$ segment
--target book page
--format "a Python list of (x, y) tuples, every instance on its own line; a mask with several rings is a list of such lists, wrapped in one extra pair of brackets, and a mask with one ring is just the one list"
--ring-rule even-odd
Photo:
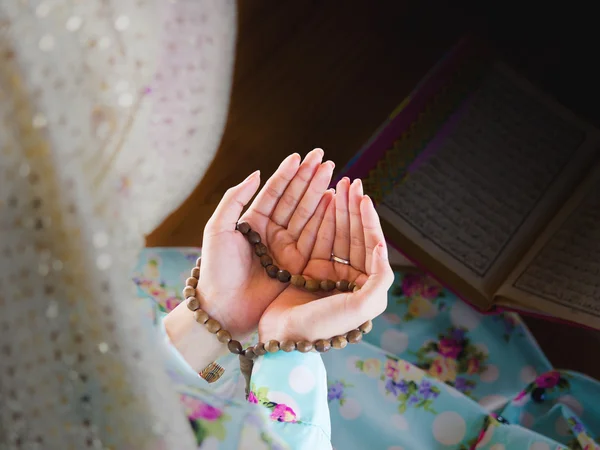
[(502, 66), (498, 66), (484, 78), (481, 85), (449, 120), (423, 152), (426, 157), (411, 169), (405, 181), (393, 188), (378, 207), (386, 230), (408, 256), (418, 261), (424, 258), (431, 264), (446, 268), (479, 292), (484, 293), (489, 300), (540, 231), (568, 197), (597, 152), (598, 134), (594, 129), (577, 120), (572, 114), (540, 94), (527, 83)]
[(600, 329), (600, 163), (567, 204), (552, 222), (498, 292), (502, 302), (514, 306), (521, 306), (580, 323)]

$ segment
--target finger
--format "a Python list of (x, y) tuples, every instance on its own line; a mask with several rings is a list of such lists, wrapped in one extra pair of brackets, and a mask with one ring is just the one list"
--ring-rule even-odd
[(333, 201), (334, 190), (328, 190), (323, 194), (314, 214), (302, 231), (298, 239), (297, 246), (298, 251), (307, 259), (310, 257), (317, 241), (318, 232), (323, 221), (329, 205)]
[(215, 211), (207, 223), (204, 235), (209, 236), (215, 235), (227, 231), (234, 231), (243, 209), (256, 192), (260, 184), (260, 171), (256, 171), (245, 179), (243, 182), (234, 187), (228, 189), (218, 205)]
[(321, 163), (324, 153), (322, 149), (316, 149), (308, 153), (297, 172), (279, 199), (271, 218), (275, 223), (287, 229), (290, 219)]
[(293, 329), (306, 330), (306, 339), (328, 339), (332, 336), (343, 335), (350, 330), (355, 329), (368, 320), (370, 320), (384, 312), (387, 306), (388, 291), (394, 280), (394, 275), (388, 260), (386, 244), (382, 241), (376, 248), (371, 258), (373, 263), (370, 269), (371, 274), (362, 288), (356, 292), (334, 295), (294, 307), (289, 317), (293, 322)]
[(365, 268), (368, 274), (371, 269), (373, 252), (378, 243), (385, 240), (378, 214), (371, 199), (365, 195), (360, 204), (361, 218), (364, 230), (365, 248), (366, 259), (365, 262)]
[(301, 158), (299, 154), (295, 153), (285, 158), (273, 175), (269, 178), (252, 203), (247, 212), (243, 215), (243, 220), (248, 220), (252, 218), (253, 225), (258, 229), (264, 229), (279, 200), (296, 174), (299, 168)]
[(349, 194), (349, 205), (350, 227), (350, 260), (353, 267), (366, 274), (365, 268), (366, 256), (365, 248), (364, 229), (362, 223), (360, 208), (360, 204), (363, 196), (363, 189), (361, 179), (357, 179), (350, 185)]
[(304, 228), (311, 219), (314, 213), (330, 183), (335, 165), (332, 161), (328, 161), (319, 166), (307, 189), (292, 215), (287, 228), (292, 237), (297, 240), (301, 234)]
[(345, 177), (337, 183), (335, 201), (336, 223), (335, 238), (333, 246), (333, 252), (337, 257), (348, 260), (350, 256), (350, 223), (348, 206), (349, 186), (349, 179)]
[(335, 196), (329, 203), (318, 231), (315, 244), (312, 252), (311, 259), (323, 259), (329, 261), (333, 247), (333, 244), (335, 236)]

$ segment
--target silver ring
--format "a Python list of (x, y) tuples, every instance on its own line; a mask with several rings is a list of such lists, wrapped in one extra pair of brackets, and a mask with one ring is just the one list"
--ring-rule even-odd
[(337, 262), (346, 265), (350, 265), (350, 261), (349, 260), (338, 257), (332, 253), (331, 256), (331, 261)]

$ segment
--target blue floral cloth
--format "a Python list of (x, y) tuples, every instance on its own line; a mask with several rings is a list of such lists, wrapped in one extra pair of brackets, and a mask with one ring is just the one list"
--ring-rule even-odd
[[(415, 273), (397, 273), (386, 312), (374, 321), (374, 329), (361, 343), (324, 354), (278, 353), (259, 358), (254, 366), (248, 403), (244, 400), (243, 379), (239, 373), (237, 358), (229, 354), (218, 362), (226, 368), (225, 376), (212, 385), (206, 384), (168, 343), (163, 331), (167, 368), (201, 449), (329, 449), (348, 450), (369, 448), (387, 450), (437, 449), (600, 450), (594, 438), (600, 429), (600, 384), (582, 374), (554, 370), (517, 314), (508, 313), (488, 317), (477, 313), (427, 276)], [(199, 248), (154, 248), (143, 251), (134, 278), (141, 296), (149, 299), (149, 318), (158, 319), (181, 301), (180, 293), (191, 266), (199, 255)]]

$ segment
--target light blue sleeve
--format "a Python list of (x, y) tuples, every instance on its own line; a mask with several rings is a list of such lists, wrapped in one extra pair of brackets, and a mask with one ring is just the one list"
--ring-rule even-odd
[(304, 354), (297, 352), (286, 353), (281, 351), (273, 354), (268, 354), (255, 360), (248, 401), (265, 407), (273, 424), (272, 430), (293, 449), (331, 449), (331, 428), (327, 395), (327, 387), (326, 372), (321, 356), (314, 352)]
[[(243, 439), (245, 445), (249, 445), (248, 440), (258, 441), (250, 448), (279, 450), (288, 449), (331, 450), (331, 430), (327, 397), (326, 371), (319, 353), (280, 352), (266, 355), (255, 360), (248, 403), (244, 399), (243, 377), (239, 373), (238, 356), (232, 355), (218, 361), (227, 368), (222, 380), (209, 385), (193, 370), (170, 342), (162, 323), (164, 315), (160, 313), (158, 322), (161, 339), (164, 343), (166, 367), (175, 389), (181, 396), (195, 431), (201, 428), (203, 432), (197, 433), (200, 446), (211, 432), (222, 442), (220, 448), (247, 448), (240, 445)], [(214, 419), (201, 412), (219, 411), (219, 427)], [(233, 396), (231, 386), (232, 378), (236, 379), (237, 387)]]

